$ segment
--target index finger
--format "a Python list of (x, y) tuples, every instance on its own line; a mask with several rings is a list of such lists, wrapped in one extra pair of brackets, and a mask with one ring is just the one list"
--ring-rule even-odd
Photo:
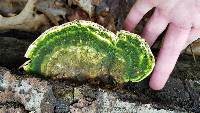
[(155, 67), (151, 77), (150, 82), (149, 84), (151, 88), (155, 90), (159, 90), (163, 88), (165, 84), (169, 77), (169, 76), (173, 69), (180, 54), (189, 36), (189, 35), (191, 28), (182, 28), (177, 26), (173, 24), (170, 24), (164, 39), (163, 44), (160, 50)]

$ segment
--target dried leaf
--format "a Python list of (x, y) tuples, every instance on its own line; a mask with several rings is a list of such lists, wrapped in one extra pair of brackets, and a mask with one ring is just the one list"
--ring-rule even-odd
[(4, 17), (0, 15), (0, 30), (12, 29), (16, 29), (21, 30), (28, 31), (32, 32), (38, 30), (41, 26), (46, 25), (44, 26), (48, 26), (48, 21), (45, 15), (43, 14), (37, 14), (35, 10), (34, 12), (36, 2), (38, 1), (36, 0), (28, 0), (28, 1), (25, 7), (18, 15), (11, 17)]

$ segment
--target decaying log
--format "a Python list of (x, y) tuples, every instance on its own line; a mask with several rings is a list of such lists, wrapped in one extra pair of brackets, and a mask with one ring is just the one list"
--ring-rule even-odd
[[(16, 38), (10, 37), (0, 37), (0, 65), (3, 66), (11, 68), (13, 67), (17, 68), (23, 63), (25, 63), (23, 62), (27, 60), (26, 59), (25, 60), (24, 55), (28, 47), (31, 42), (30, 42), (26, 40), (20, 40)], [(27, 38), (29, 38), (28, 36)]]

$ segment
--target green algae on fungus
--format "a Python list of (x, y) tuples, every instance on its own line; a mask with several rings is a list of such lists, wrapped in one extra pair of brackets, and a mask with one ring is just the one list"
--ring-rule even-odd
[(105, 75), (109, 75), (113, 77), (118, 83), (129, 82), (127, 81), (137, 82), (141, 81), (151, 73), (155, 64), (155, 60), (150, 48), (144, 40), (137, 35), (126, 31), (121, 30), (115, 34), (107, 30), (103, 27), (95, 23), (88, 21), (78, 20), (54, 27), (48, 30), (38, 37), (29, 47), (24, 57), (31, 59), (23, 65), (24, 70), (29, 72), (43, 75), (47, 77), (60, 76), (64, 78), (70, 78), (82, 76), (89, 78), (93, 78), (98, 77)]

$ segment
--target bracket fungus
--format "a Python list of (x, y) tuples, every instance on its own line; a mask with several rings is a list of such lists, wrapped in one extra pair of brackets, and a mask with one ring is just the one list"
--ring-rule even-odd
[(29, 47), (24, 57), (31, 59), (23, 65), (24, 70), (28, 72), (44, 75), (46, 77), (50, 77), (61, 76), (65, 78), (81, 77), (92, 78), (100, 77), (105, 75), (109, 75), (118, 83), (122, 83), (130, 81), (134, 82), (138, 82), (142, 80), (146, 77), (151, 73), (153, 69), (155, 64), (155, 60), (150, 48), (143, 38), (137, 35), (123, 30), (119, 31), (116, 35), (110, 31), (107, 30), (103, 27), (95, 23), (88, 21), (81, 20), (78, 20), (54, 27), (46, 31), (35, 40)]

